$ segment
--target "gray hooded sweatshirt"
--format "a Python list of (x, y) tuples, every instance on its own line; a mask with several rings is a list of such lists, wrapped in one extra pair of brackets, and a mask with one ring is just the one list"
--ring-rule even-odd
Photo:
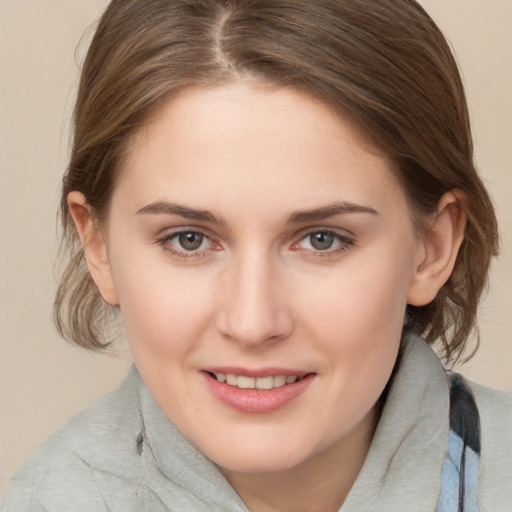
[[(136, 369), (132, 367), (127, 377), (118, 389), (80, 413), (44, 442), (13, 478), (3, 512), (248, 512), (248, 509), (214, 464), (192, 446), (173, 426), (155, 402)], [(420, 339), (410, 336), (406, 341), (404, 354), (392, 383), (376, 432), (362, 469), (339, 512), (435, 512), (441, 492), (441, 477), (448, 449), (449, 423), (449, 389), (445, 371), (435, 353)], [(512, 508), (512, 396), (477, 385), (471, 385), (480, 414), (482, 444), (478, 496), (480, 512), (510, 512)]]

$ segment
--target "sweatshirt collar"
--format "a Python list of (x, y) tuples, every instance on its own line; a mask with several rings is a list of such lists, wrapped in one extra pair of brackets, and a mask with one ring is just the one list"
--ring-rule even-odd
[(405, 339), (403, 356), (393, 381), (377, 428), (363, 467), (339, 512), (351, 512), (369, 510), (383, 512), (395, 512), (399, 510), (421, 512), (430, 512), (436, 509), (440, 493), (442, 471), (447, 452), (449, 429), (449, 389), (443, 366), (434, 351), (421, 339), (409, 334)]

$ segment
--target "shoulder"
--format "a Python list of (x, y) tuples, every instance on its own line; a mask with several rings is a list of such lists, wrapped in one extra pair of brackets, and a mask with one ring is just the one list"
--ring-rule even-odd
[[(512, 393), (493, 389), (474, 382), (468, 382), (471, 388), (475, 397), (481, 415), (485, 419), (490, 419), (497, 415), (500, 417), (500, 424), (504, 427), (508, 427), (509, 430), (512, 424)], [(511, 434), (510, 429), (507, 433)]]
[(512, 500), (512, 488), (510, 484), (512, 477), (512, 394), (505, 392), (491, 389), (475, 383), (470, 383), (479, 412), (481, 428), (481, 443), (482, 449), (481, 454), (480, 491), (480, 504), (482, 512), (507, 510)]
[(77, 512), (95, 510), (107, 510), (103, 490), (107, 489), (110, 494), (118, 488), (121, 493), (124, 489), (134, 487), (129, 483), (137, 477), (133, 472), (136, 466), (133, 462), (137, 459), (137, 433), (141, 431), (140, 408), (137, 395), (138, 375), (136, 370), (132, 369), (125, 380), (117, 390), (101, 399), (78, 414), (45, 441), (13, 477), (5, 504), (5, 512), (24, 512), (72, 510)]
[(469, 384), (475, 398), (479, 413), (482, 433), (482, 450), (495, 454), (501, 454), (504, 447), (508, 447), (512, 448), (512, 393), (496, 390), (471, 382)]

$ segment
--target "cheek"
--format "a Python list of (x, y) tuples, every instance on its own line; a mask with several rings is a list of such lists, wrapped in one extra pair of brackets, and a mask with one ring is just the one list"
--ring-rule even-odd
[[(387, 382), (395, 362), (400, 342), (408, 288), (413, 265), (413, 258), (394, 249), (375, 251), (374, 257), (355, 259), (326, 278), (302, 283), (310, 291), (295, 289), (291, 295), (301, 302), (299, 308), (304, 312), (306, 336), (315, 339), (329, 357), (330, 365), (334, 375), (333, 392), (339, 395), (335, 400), (342, 400), (348, 406), (347, 399), (352, 402), (351, 407), (363, 413), (374, 404)], [(354, 412), (354, 417), (358, 417), (359, 413)], [(324, 285), (319, 287), (319, 280)]]
[(290, 295), (299, 303), (299, 307), (311, 323), (324, 332), (326, 339), (335, 340), (346, 339), (348, 343), (357, 341), (357, 345), (361, 347), (380, 339), (386, 339), (400, 337), (410, 280), (414, 261), (412, 257), (402, 256), (391, 247), (386, 251), (376, 248), (361, 257), (352, 257), (345, 263), (325, 274), (297, 279), (296, 288)]
[(140, 254), (133, 252), (128, 256), (118, 259), (113, 274), (127, 339), (133, 352), (145, 351), (159, 357), (187, 350), (200, 339), (199, 333), (210, 323), (214, 293), (209, 276), (196, 274), (188, 269), (178, 269), (164, 263), (148, 265), (149, 259), (143, 250)]

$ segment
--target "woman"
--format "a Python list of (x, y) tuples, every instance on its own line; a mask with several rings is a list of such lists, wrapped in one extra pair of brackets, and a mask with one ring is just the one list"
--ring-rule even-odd
[(66, 338), (86, 348), (103, 349), (108, 342), (106, 326), (119, 313), (135, 364), (121, 388), (76, 417), (40, 448), (14, 479), (5, 510), (107, 510), (396, 511), (507, 510), (511, 462), (501, 454), (510, 448), (512, 398), (448, 376), (428, 345), (439, 339), (448, 361), (463, 357), (492, 256), (497, 253), (497, 227), (491, 202), (474, 168), (467, 107), (457, 67), (442, 35), (427, 14), (413, 1), (113, 0), (101, 20), (84, 65), (76, 107), (73, 151), (63, 186), (61, 211), (70, 260), (56, 299), (56, 324)]

